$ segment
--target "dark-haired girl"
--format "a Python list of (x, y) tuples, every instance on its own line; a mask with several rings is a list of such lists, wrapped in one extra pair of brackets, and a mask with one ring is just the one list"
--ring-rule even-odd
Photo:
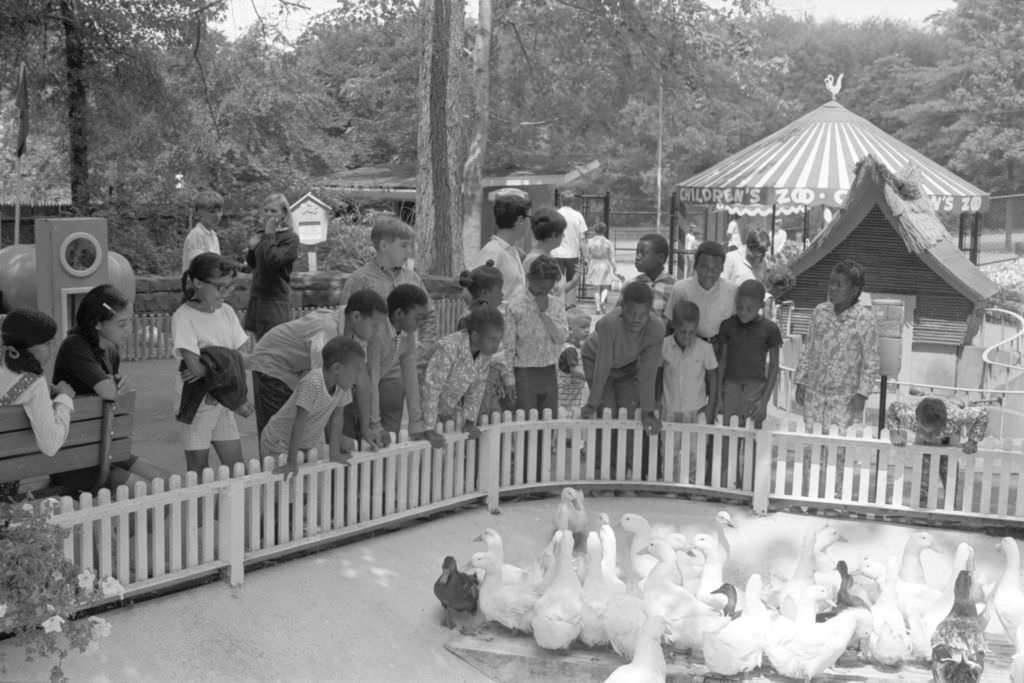
[[(225, 300), (234, 287), (235, 269), (231, 262), (212, 252), (206, 252), (195, 257), (182, 277), (184, 300), (172, 317), (173, 356), (186, 366), (175, 383), (175, 406), (180, 406), (183, 384), (199, 381), (208, 372), (200, 357), (201, 350), (207, 347), (221, 347), (241, 350), (249, 341), (235, 311)], [(199, 407), (190, 424), (181, 424), (181, 433), (188, 469), (192, 471), (200, 471), (208, 466), (210, 445), (215, 448), (222, 464), (230, 466), (243, 460), (240, 436), (233, 412), (208, 396)]]
[(49, 315), (32, 309), (16, 309), (6, 316), (0, 328), (0, 407), (20, 405), (29, 419), (39, 450), (48, 456), (55, 456), (67, 439), (75, 390), (65, 382), (56, 384), (56, 395), (51, 397), (50, 387), (43, 375), (43, 367), (52, 356), (57, 324)]
[(61, 344), (56, 359), (53, 378), (55, 383), (66, 382), (80, 395), (97, 395), (106, 400), (114, 400), (125, 387), (126, 381), (119, 373), (120, 359), (118, 347), (132, 331), (132, 311), (130, 301), (111, 284), (96, 286), (83, 297), (76, 312), (75, 326)]
[[(471, 270), (463, 270), (459, 276), (459, 284), (467, 291), (470, 301), (468, 308), (469, 313), (479, 309), (503, 310), (503, 275), (491, 259), (486, 263)], [(516, 399), (514, 376), (506, 361), (504, 349), (500, 349), (491, 359), (484, 393), (480, 405), (480, 414), (489, 416), (496, 412), (513, 409)], [(466, 329), (467, 314), (457, 325), (458, 330)]]

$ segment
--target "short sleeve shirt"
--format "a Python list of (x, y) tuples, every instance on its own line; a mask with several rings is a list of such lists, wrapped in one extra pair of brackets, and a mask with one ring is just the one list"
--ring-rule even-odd
[(84, 336), (72, 331), (62, 343), (56, 358), (53, 377), (53, 383), (66, 382), (75, 390), (76, 394), (95, 394), (95, 385), (104, 380), (118, 375), (120, 359), (118, 350), (113, 347), (96, 347)]
[(309, 371), (298, 383), (295, 390), (286, 402), (269, 420), (261, 435), (261, 455), (277, 455), (288, 452), (292, 431), (298, 408), (304, 409), (308, 414), (304, 430), (300, 436), (299, 449), (306, 450), (313, 448), (324, 441), (324, 431), (331, 416), (337, 408), (343, 407), (352, 401), (351, 393), (336, 386), (333, 393), (328, 392), (322, 369), (317, 368)]
[[(213, 312), (204, 312), (183, 303), (172, 316), (173, 357), (180, 360), (183, 356), (181, 351), (189, 351), (198, 355), (203, 348), (214, 346), (236, 349), (240, 348), (247, 343), (248, 339), (235, 311), (229, 304), (223, 304)], [(176, 375), (176, 393), (174, 405), (178, 405), (182, 386), (180, 378)]]
[(675, 282), (667, 306), (667, 311), (672, 312), (677, 301), (684, 300), (693, 302), (699, 307), (700, 319), (698, 326), (698, 334), (706, 339), (710, 339), (718, 335), (721, 323), (735, 313), (735, 298), (738, 286), (722, 278), (709, 290), (705, 290), (695, 276)]
[(662, 343), (663, 371), (663, 415), (670, 415), (680, 412), (690, 412), (698, 410), (707, 404), (708, 394), (706, 383), (706, 372), (717, 368), (718, 364), (712, 346), (704, 340), (697, 338), (685, 349), (681, 349), (674, 336), (667, 336)]
[(295, 320), (280, 324), (270, 329), (256, 344), (251, 359), (251, 369), (283, 382), (293, 389), (298, 385), (299, 378), (315, 364), (311, 358), (313, 351), (344, 331), (344, 319), (342, 313), (327, 309), (317, 309)]
[(745, 325), (735, 315), (722, 323), (719, 333), (719, 341), (724, 350), (726, 361), (725, 380), (740, 382), (766, 380), (766, 355), (770, 350), (780, 348), (783, 342), (779, 328), (776, 323), (759, 316)]
[(183, 246), (182, 263), (182, 272), (187, 271), (192, 259), (199, 254), (210, 252), (219, 254), (221, 253), (218, 233), (200, 223), (196, 223), (187, 235)]

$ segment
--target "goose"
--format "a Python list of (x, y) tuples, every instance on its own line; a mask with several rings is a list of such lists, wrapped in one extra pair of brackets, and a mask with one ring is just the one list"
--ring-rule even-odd
[(1010, 537), (1003, 537), (997, 547), (1004, 556), (1004, 566), (1002, 574), (991, 597), (992, 606), (1003, 628), (1007, 635), (1015, 645), (1021, 645), (1017, 638), (1018, 627), (1024, 624), (1024, 593), (1021, 588), (1020, 571), (1020, 551), (1016, 540)]
[(587, 538), (587, 551), (588, 555), (587, 574), (582, 589), (582, 626), (579, 640), (589, 647), (604, 646), (609, 644), (608, 635), (604, 625), (604, 617), (612, 588), (608, 585), (606, 568), (602, 566), (603, 550), (599, 532), (589, 532)]
[(585, 542), (588, 522), (583, 500), (584, 495), (582, 491), (571, 487), (564, 487), (561, 492), (560, 500), (556, 507), (554, 522), (556, 530), (567, 529), (574, 535), (575, 547), (585, 547)]
[(868, 660), (880, 665), (893, 667), (898, 666), (911, 657), (912, 651), (912, 642), (902, 614), (899, 609), (896, 591), (897, 565), (893, 557), (879, 598), (875, 604), (871, 606), (871, 630), (866, 640), (863, 650)]
[(502, 569), (502, 581), (507, 584), (520, 583), (537, 583), (543, 572), (535, 570), (532, 572), (512, 564), (505, 563), (503, 540), (499, 532), (492, 528), (487, 528), (478, 536), (474, 538), (474, 542), (482, 542), (486, 544), (488, 552), (494, 555)]
[(823, 623), (797, 624), (786, 634), (776, 639), (767, 646), (765, 653), (770, 663), (780, 675), (805, 681), (810, 681), (832, 667), (843, 653), (852, 639), (866, 635), (870, 626), (870, 611), (861, 608), (843, 610), (833, 618)]
[(666, 683), (666, 663), (661, 644), (662, 635), (665, 629), (665, 624), (663, 618), (653, 615), (646, 618), (638, 633), (636, 647), (630, 663), (622, 665), (613, 671), (609, 677), (605, 679), (605, 683)]
[(492, 552), (479, 552), (472, 555), (471, 566), (483, 570), (484, 576), (479, 589), (478, 602), (479, 609), (486, 621), (494, 621), (510, 629), (530, 633), (534, 606), (540, 596), (534, 587), (528, 584), (507, 584), (503, 583), (501, 564)]
[[(806, 588), (814, 582), (817, 554), (825, 552), (832, 544), (845, 540), (836, 528), (826, 524), (818, 529), (807, 533), (803, 541), (796, 569), (792, 578), (783, 586), (779, 595), (779, 605), (781, 614), (793, 619), (797, 612), (797, 605), (803, 597)], [(832, 594), (827, 590), (824, 595), (826, 600), (831, 600)]]
[(635, 580), (640, 581), (646, 578), (657, 563), (657, 559), (651, 555), (643, 553), (652, 539), (652, 529), (650, 523), (643, 516), (633, 513), (626, 513), (621, 516), (620, 523), (623, 529), (632, 535), (630, 547), (630, 561)]
[(641, 596), (630, 592), (621, 592), (610, 595), (605, 613), (604, 624), (611, 647), (617, 654), (625, 659), (629, 660), (633, 657), (639, 633), (647, 618), (647, 612), (644, 600)]
[(733, 676), (752, 671), (761, 666), (764, 650), (767, 645), (771, 620), (768, 612), (760, 597), (763, 583), (759, 574), (752, 574), (749, 578), (744, 592), (746, 606), (743, 613), (717, 631), (705, 631), (703, 638), (703, 654), (706, 666), (712, 673), (725, 676)]
[(557, 553), (553, 580), (534, 605), (531, 625), (535, 641), (543, 648), (553, 650), (566, 650), (580, 634), (582, 627), (582, 588), (572, 563), (574, 543), (573, 535), (565, 529), (555, 532)]

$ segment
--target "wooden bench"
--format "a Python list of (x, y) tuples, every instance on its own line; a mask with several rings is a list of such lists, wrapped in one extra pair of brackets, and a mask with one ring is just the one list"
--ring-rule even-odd
[(30, 423), (23, 409), (19, 406), (0, 408), (0, 483), (30, 480), (88, 468), (98, 467), (94, 488), (102, 487), (109, 478), (112, 466), (117, 465), (125, 469), (132, 469), (131, 439), (136, 392), (128, 392), (118, 397), (116, 402), (105, 401), (93, 395), (75, 398), (69, 433), (64, 445), (52, 458), (40, 452)]

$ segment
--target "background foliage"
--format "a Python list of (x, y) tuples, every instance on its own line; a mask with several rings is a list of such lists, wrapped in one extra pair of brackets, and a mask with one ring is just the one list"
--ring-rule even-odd
[[(488, 169), (565, 167), (567, 163), (600, 159), (607, 170), (593, 190), (612, 190), (617, 208), (651, 209), (654, 205), (659, 83), (664, 91), (665, 189), (825, 102), (824, 75), (846, 73), (841, 103), (992, 193), (1021, 191), (1024, 146), (1024, 17), (1017, 0), (965, 0), (921, 26), (877, 19), (856, 24), (798, 19), (777, 13), (762, 0), (737, 0), (715, 10), (697, 0), (495, 0)], [(240, 243), (247, 228), (243, 216), (269, 191), (283, 191), (295, 199), (319, 178), (351, 167), (415, 162), (420, 25), (412, 0), (344, 0), (290, 42), (266, 24), (231, 42), (209, 27), (225, 4), (194, 0), (148, 3), (119, 0), (78, 0), (79, 30), (85, 44), (88, 129), (88, 204), (78, 210), (110, 216), (115, 242), (140, 271), (162, 271), (172, 264), (187, 225), (189, 199), (198, 188), (212, 187), (226, 195)], [(17, 63), (27, 61), (31, 73), (33, 130), (25, 168), (53, 183), (67, 183), (70, 150), (67, 135), (69, 79), (65, 68), (66, 34), (53, 0), (0, 0), (0, 73), (5, 173), (13, 164), (12, 100)]]

